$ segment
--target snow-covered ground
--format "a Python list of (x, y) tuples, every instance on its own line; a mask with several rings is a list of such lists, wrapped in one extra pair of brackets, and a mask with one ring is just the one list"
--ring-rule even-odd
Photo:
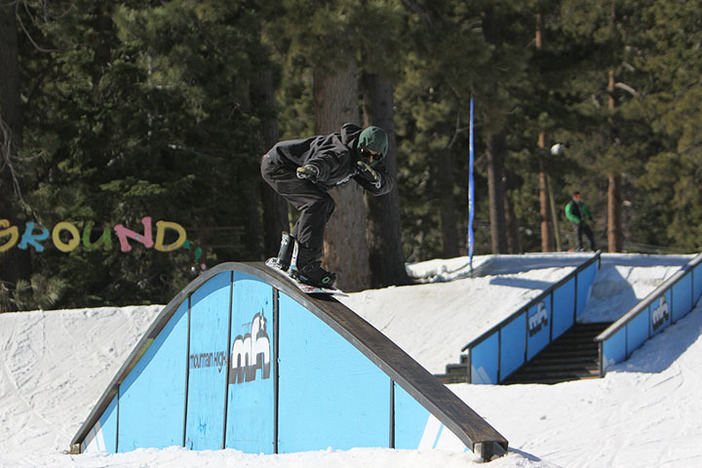
[[(162, 307), (152, 306), (0, 314), (0, 467), (183, 467), (359, 467), (461, 467), (478, 465), (472, 453), (378, 449), (331, 450), (279, 455), (252, 455), (230, 450), (196, 452), (174, 447), (163, 450), (143, 449), (123, 454), (67, 455), (69, 443), (107, 385)], [(702, 466), (702, 318), (702, 303), (686, 317), (643, 346), (628, 361), (615, 367), (602, 379), (547, 385), (496, 386), (459, 384), (448, 386), (510, 441), (510, 454), (487, 465), (501, 468), (522, 467), (633, 467), (650, 466), (689, 467)], [(475, 277), (469, 276), (465, 258), (437, 261), (408, 266), (415, 276), (429, 279), (425, 284), (354, 293), (343, 301), (389, 336), (432, 372), (443, 372), (447, 363), (456, 362), (462, 346), (482, 329), (572, 271), (571, 255), (548, 256), (486, 257), (474, 258)], [(594, 321), (614, 321), (692, 257), (676, 256), (604, 255), (583, 319)]]

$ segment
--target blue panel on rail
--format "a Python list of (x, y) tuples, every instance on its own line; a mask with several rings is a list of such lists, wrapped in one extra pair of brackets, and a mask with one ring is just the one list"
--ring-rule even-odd
[(188, 300), (186, 300), (176, 311), (133, 369), (126, 377), (120, 388), (119, 449), (121, 453), (143, 447), (163, 448), (170, 446), (182, 446), (184, 430), (186, 372), (187, 360)]
[(551, 339), (555, 340), (571, 327), (574, 323), (575, 315), (575, 278), (572, 278), (553, 291), (553, 312), (552, 335)]
[(684, 276), (676, 283), (672, 286), (672, 298), (673, 302), (672, 309), (672, 321), (675, 322), (683, 317), (690, 312), (693, 306), (692, 299), (692, 275), (688, 273)]
[(526, 332), (526, 312), (523, 312), (502, 328), (501, 333), (500, 368), (500, 380), (503, 380), (525, 363)]
[(594, 262), (576, 275), (578, 280), (577, 287), (576, 317), (580, 316), (584, 309), (592, 287), (597, 272), (598, 266), (597, 262)]
[(496, 330), (493, 334), (471, 349), (470, 353), (471, 375), (471, 383), (478, 384), (498, 384), (498, 366), (499, 344), (499, 334)]
[(85, 453), (91, 453), (102, 452), (115, 453), (117, 450), (117, 422), (118, 418), (117, 403), (118, 399), (116, 395), (107, 407), (95, 425), (86, 436), (82, 444), (81, 451)]
[(669, 288), (665, 293), (658, 297), (650, 306), (651, 317), (649, 323), (650, 323), (649, 336), (653, 336), (661, 332), (671, 324), (672, 313), (671, 308), (672, 304), (671, 289)]
[(185, 447), (196, 450), (217, 449), (223, 448), (224, 438), (224, 413), (226, 390), (229, 315), (231, 288), (231, 272), (226, 272), (213, 277), (191, 295), (189, 368)]
[(225, 446), (248, 453), (274, 454), (274, 371), (275, 359), (273, 355), (274, 333), (273, 300), (273, 287), (254, 277), (237, 271), (234, 278), (231, 329), (231, 353), (229, 375), (226, 435)]
[(330, 447), (343, 450), (355, 447), (388, 447), (390, 430), (390, 405), (391, 379), (349, 342), (303, 306), (281, 293), (279, 303), (279, 411), (278, 448), (280, 453), (326, 449)]
[(702, 296), (702, 262), (692, 269), (693, 273), (693, 303), (697, 303)]
[(398, 385), (394, 383), (395, 394), (394, 398), (395, 406), (395, 448), (400, 449), (418, 449), (429, 420), (430, 413), (402, 388)]
[(603, 342), (603, 360), (602, 364), (604, 372), (616, 364), (625, 361), (627, 358), (627, 331), (626, 327), (620, 328), (620, 330)]
[(547, 346), (550, 342), (551, 301), (550, 295), (539, 303), (529, 308), (528, 312), (527, 327), (527, 361), (532, 358)]
[(626, 326), (628, 332), (627, 339), (627, 357), (629, 357), (633, 351), (640, 347), (649, 337), (649, 322), (650, 306), (649, 306), (629, 322)]

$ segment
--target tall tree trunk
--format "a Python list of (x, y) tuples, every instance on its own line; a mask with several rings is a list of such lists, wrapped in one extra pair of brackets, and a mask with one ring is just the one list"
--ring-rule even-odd
[[(22, 142), (22, 131), (20, 97), (20, 78), (18, 58), (18, 41), (15, 14), (16, 3), (1, 2), (0, 7), (0, 68), (2, 75), (0, 82), (0, 220), (7, 220), (12, 225), (18, 225), (18, 217), (14, 202), (17, 198), (13, 169), (17, 154)], [(0, 254), (0, 299), (6, 298), (0, 301), (0, 310), (16, 310), (16, 306), (10, 301), (18, 280), (29, 279), (31, 272), (29, 250), (20, 250), (16, 246)]]
[[(370, 287), (370, 270), (366, 237), (367, 217), (363, 197), (363, 191), (359, 184), (351, 182), (331, 191), (336, 204), (335, 211), (326, 227), (324, 246), (324, 264), (326, 268), (338, 274), (337, 284), (343, 289), (349, 291), (359, 291)], [(351, 56), (348, 68), (333, 72), (322, 71), (316, 68), (314, 72), (315, 134), (326, 134), (339, 131), (342, 125), (347, 122), (360, 123), (358, 104), (358, 82), (357, 69)]]
[[(488, 189), (490, 213), (491, 247), (493, 253), (507, 253), (508, 249), (505, 228), (505, 210), (502, 159), (506, 150), (504, 129), (504, 123), (501, 124), (485, 131), (487, 166)], [(501, 27), (494, 10), (488, 7), (483, 17), (483, 35), (487, 43), (496, 46), (497, 42), (497, 34)], [(493, 100), (500, 94), (499, 81), (491, 83)]]
[(453, 190), (455, 185), (453, 160), (450, 148), (446, 147), (438, 155), (438, 167), (436, 168), (437, 188), (439, 203), (443, 249), (442, 254), (444, 258), (451, 258), (459, 256), (458, 224), (457, 219), (457, 209)]
[[(608, 227), (607, 231), (609, 252), (621, 252), (623, 245), (622, 221), (621, 216), (621, 174), (612, 172), (608, 176)], [(614, 112), (616, 108), (615, 91), (615, 73), (612, 67), (609, 71), (608, 88), (608, 103), (610, 131), (610, 145), (617, 145), (617, 129)], [(617, 28), (616, 2), (612, 0), (610, 7), (610, 37), (616, 44)]]
[[(260, 179), (260, 186), (263, 209), (263, 219), (264, 255), (269, 256), (275, 255), (279, 248), (281, 232), (290, 230), (287, 202), (266, 183)], [(252, 104), (263, 114), (261, 124), (261, 145), (266, 151), (274, 146), (279, 138), (278, 126), (274, 111), (274, 94), (273, 75), (271, 69), (263, 69), (258, 72), (258, 76), (252, 86)]]
[[(390, 193), (380, 197), (365, 195), (368, 217), (367, 240), (369, 252), (369, 262), (371, 274), (371, 286), (376, 288), (410, 283), (406, 270), (402, 244), (399, 193), (397, 182)], [(389, 147), (385, 162), (390, 175), (397, 181), (397, 158), (395, 137), (393, 103), (393, 86), (379, 74), (365, 74), (362, 80), (363, 94), (364, 126), (375, 125), (384, 129), (388, 133)]]
[[(623, 248), (623, 240), (621, 210), (621, 176), (618, 174), (610, 173), (608, 177), (608, 248), (609, 252), (621, 252)], [(610, 145), (616, 144), (616, 124), (614, 121), (614, 111), (616, 106), (616, 102), (614, 97), (615, 81), (614, 70), (610, 68), (609, 75), (608, 91), (609, 93), (609, 103), (608, 107), (611, 115), (611, 130)]]
[(540, 224), (542, 247), (542, 252), (550, 252), (552, 244), (551, 231), (549, 225), (549, 205), (547, 185), (547, 178), (545, 170), (545, 162), (543, 154), (542, 154), (545, 149), (543, 143), (542, 133), (539, 139), (539, 202)]
[[(246, 255), (245, 260), (253, 260), (260, 259), (261, 255), (260, 234), (262, 230), (259, 208), (261, 194), (259, 178), (247, 177), (242, 183), (246, 185), (243, 186), (247, 201), (242, 208), (246, 214), (244, 229), (243, 243), (246, 251)], [(243, 98), (240, 103), (241, 110), (249, 115), (252, 112), (254, 95), (251, 91), (254, 86), (248, 79), (243, 79), (241, 85), (244, 89), (250, 90)]]
[[(542, 128), (539, 133), (538, 142), (539, 162), (539, 202), (540, 224), (542, 247), (542, 252), (549, 252), (553, 243), (551, 237), (551, 231), (549, 227), (549, 203), (547, 186), (548, 182), (545, 167), (544, 155), (546, 150), (546, 136), (545, 132)], [(535, 45), (537, 50), (543, 50), (543, 45), (542, 17), (541, 13), (537, 13), (536, 18)], [(557, 221), (553, 220), (554, 224)]]
[(621, 175), (608, 175), (608, 248), (609, 252), (621, 252), (623, 248), (621, 228)]
[[(514, 207), (508, 195), (508, 186), (506, 181), (505, 187), (504, 200), (505, 224), (506, 224), (508, 252), (512, 254), (517, 254), (522, 253), (522, 249), (521, 240), (519, 232), (519, 221), (514, 210)], [(505, 178), (508, 182), (509, 177)]]
[(502, 132), (488, 136), (486, 152), (488, 169), (487, 167), (490, 216), (491, 244), (493, 253), (503, 254), (508, 252), (508, 248), (505, 221), (505, 199), (503, 179), (502, 157), (505, 151), (505, 134)]

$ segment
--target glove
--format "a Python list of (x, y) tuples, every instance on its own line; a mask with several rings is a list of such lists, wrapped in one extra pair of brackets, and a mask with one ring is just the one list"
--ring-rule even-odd
[(362, 160), (358, 160), (357, 163), (358, 174), (363, 178), (368, 181), (377, 185), (380, 181), (380, 176), (369, 164)]
[(308, 164), (297, 168), (296, 174), (299, 179), (303, 179), (309, 180), (312, 182), (316, 181), (319, 173), (317, 168), (313, 166)]

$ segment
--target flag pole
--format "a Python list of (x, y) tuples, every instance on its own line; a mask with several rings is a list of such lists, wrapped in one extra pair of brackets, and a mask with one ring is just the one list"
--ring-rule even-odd
[(470, 121), (469, 144), (469, 179), (468, 196), (469, 208), (468, 231), (469, 264), (471, 273), (473, 269), (472, 263), (474, 247), (474, 241), (473, 224), (475, 207), (474, 192), (474, 177), (473, 173), (474, 159), (474, 105), (473, 98), (471, 95), (470, 104)]

